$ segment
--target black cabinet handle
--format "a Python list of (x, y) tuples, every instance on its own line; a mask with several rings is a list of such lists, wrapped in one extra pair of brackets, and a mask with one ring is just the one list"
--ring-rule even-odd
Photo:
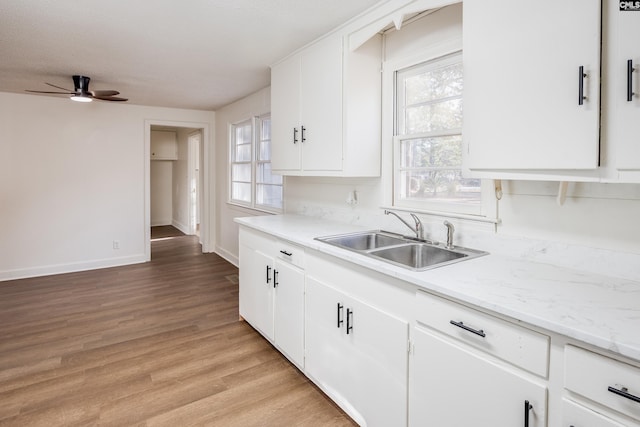
[(288, 252), (284, 250), (280, 250), (280, 254), (281, 253), (289, 257), (292, 256), (292, 253)]
[(579, 66), (579, 71), (578, 92), (578, 105), (583, 105), (584, 101), (586, 98), (584, 95), (584, 78), (588, 76), (584, 72), (584, 66)]
[(298, 141), (297, 137), (298, 129), (294, 127), (293, 130), (293, 142), (295, 145)]
[(627, 101), (630, 102), (632, 101), (634, 93), (633, 92), (633, 72), (635, 71), (633, 67), (633, 61), (634, 60), (630, 59), (627, 62)]
[(483, 330), (477, 330), (465, 325), (462, 321), (458, 322), (452, 320), (451, 319), (450, 324), (454, 325), (467, 331), (480, 336), (484, 338), (486, 335)]
[(625, 386), (620, 389), (615, 388), (609, 385), (608, 390), (608, 391), (636, 402), (640, 403), (640, 397), (639, 397), (628, 392), (628, 390)]
[(270, 282), (270, 272), (271, 268), (268, 264), (266, 267), (266, 283), (269, 284)]
[(533, 407), (528, 400), (525, 400), (524, 403), (524, 427), (529, 427), (529, 415), (530, 411)]
[(278, 271), (274, 269), (273, 275), (274, 281), (273, 286), (274, 288), (278, 286), (278, 282), (277, 278), (278, 274)]
[(346, 325), (346, 331), (347, 335), (349, 334), (352, 329), (353, 331), (353, 321), (352, 323), (353, 312), (351, 309), (347, 308)]
[(303, 144), (306, 140), (305, 134), (306, 128), (303, 126), (301, 126), (301, 141)]
[(342, 315), (343, 305), (339, 303), (337, 303), (337, 326), (339, 329), (343, 322), (345, 321), (342, 319)]

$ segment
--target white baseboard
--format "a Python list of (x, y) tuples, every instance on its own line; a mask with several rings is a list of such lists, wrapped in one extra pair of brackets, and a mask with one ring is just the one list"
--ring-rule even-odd
[(171, 223), (172, 226), (176, 228), (182, 232), (187, 235), (189, 235), (191, 234), (188, 225), (185, 225), (175, 220), (172, 220)]
[(12, 270), (0, 271), (0, 282), (4, 281), (43, 276), (67, 273), (120, 266), (147, 262), (144, 254), (139, 254), (125, 257), (102, 259), (73, 263), (52, 265), (29, 268)]
[(232, 264), (236, 267), (239, 267), (239, 261), (237, 256), (223, 249), (218, 246), (216, 246), (216, 248), (214, 252), (221, 257)]
[(151, 221), (150, 227), (160, 226), (163, 226), (172, 225), (172, 223), (171, 219), (166, 219), (164, 220), (157, 220)]

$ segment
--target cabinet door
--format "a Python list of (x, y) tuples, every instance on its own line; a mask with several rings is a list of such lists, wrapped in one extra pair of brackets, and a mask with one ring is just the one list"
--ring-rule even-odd
[(300, 155), (301, 151), (301, 139), (299, 122), (300, 118), (300, 56), (297, 55), (272, 67), (271, 88), (272, 140), (271, 144), (272, 166), (273, 170), (282, 171), (299, 171), (301, 167)]
[[(609, 21), (608, 32), (613, 33), (609, 49), (612, 55), (608, 69), (612, 93), (612, 98), (614, 103), (613, 110), (608, 116), (612, 134), (611, 144), (620, 144), (620, 152), (616, 167), (620, 170), (640, 170), (640, 116), (640, 47), (637, 42), (640, 38), (640, 11), (620, 11), (618, 2), (610, 1), (609, 6)], [(632, 66), (635, 70), (630, 73), (631, 87), (633, 94), (630, 101), (627, 96), (628, 86), (628, 75), (627, 65), (629, 60), (633, 61)]]
[[(306, 286), (306, 369), (309, 375), (360, 425), (377, 426), (406, 425), (407, 379), (407, 357), (408, 323), (352, 298), (308, 276)], [(351, 327), (347, 335), (347, 324)]]
[(273, 259), (264, 253), (241, 244), (239, 250), (240, 267), (239, 272), (239, 312), (242, 317), (269, 339), (273, 341), (273, 293), (272, 289), (273, 271)]
[(409, 426), (431, 426), (446, 427), (475, 426), (510, 427), (524, 425), (525, 401), (529, 401), (533, 408), (528, 411), (530, 427), (542, 427), (546, 425), (546, 387), (534, 382), (515, 370), (509, 370), (486, 359), (476, 351), (472, 352), (445, 341), (420, 328), (415, 328), (413, 337), (414, 349), (410, 362), (409, 387)]
[(302, 145), (302, 169), (306, 171), (338, 171), (342, 169), (342, 143), (343, 139), (342, 70), (342, 38), (334, 35), (319, 42), (308, 49), (303, 53), (301, 58), (300, 97), (300, 122), (304, 130), (304, 141)]
[(563, 400), (562, 425), (564, 427), (623, 427), (623, 425), (618, 423), (583, 406), (565, 399)]
[(151, 131), (151, 138), (150, 142), (151, 156), (151, 160), (177, 160), (177, 139), (176, 132), (170, 131)]
[(274, 340), (277, 347), (294, 363), (300, 367), (304, 367), (304, 275), (303, 271), (287, 263), (276, 260), (274, 281), (275, 285), (274, 312)]
[[(600, 0), (582, 0), (519, 2), (516, 7), (510, 0), (464, 1), (463, 16), (464, 93), (464, 142), (467, 147), (465, 166), (472, 170), (487, 171), (594, 169), (599, 165), (600, 44), (601, 10)], [(579, 106), (579, 87), (582, 82), (586, 99)], [(588, 77), (580, 76), (579, 69), (582, 65)]]

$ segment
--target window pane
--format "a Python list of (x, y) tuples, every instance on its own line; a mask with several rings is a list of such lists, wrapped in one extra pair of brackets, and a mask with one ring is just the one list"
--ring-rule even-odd
[(251, 183), (238, 183), (234, 182), (232, 185), (232, 199), (249, 203), (251, 202)]
[(463, 71), (461, 62), (434, 69), (409, 77), (405, 78), (405, 96), (407, 105), (462, 95), (463, 81)]
[(271, 149), (270, 144), (270, 140), (262, 140), (264, 141), (259, 141), (258, 154), (258, 161), (270, 161), (270, 155)]
[(231, 178), (233, 182), (234, 181), (251, 182), (251, 164), (232, 164), (232, 174)]
[(258, 184), (256, 187), (256, 203), (262, 205), (280, 209), (282, 208), (282, 186), (278, 185), (268, 185)]
[(461, 167), (462, 161), (462, 137), (459, 135), (451, 136), (409, 139), (400, 141), (400, 168), (456, 167)]
[(282, 185), (282, 175), (276, 175), (271, 173), (271, 163), (263, 163), (257, 165), (256, 174), (256, 182), (259, 183), (271, 184)]
[(400, 173), (400, 198), (405, 199), (469, 203), (477, 203), (480, 199), (480, 179), (466, 179), (462, 177), (460, 169), (439, 169), (440, 170), (405, 171)]
[(239, 162), (246, 162), (251, 161), (251, 145), (249, 144), (243, 144), (241, 145), (237, 145), (236, 148), (234, 161)]
[(462, 128), (462, 99), (452, 99), (447, 101), (430, 104), (411, 107), (407, 107), (405, 111), (405, 128), (403, 134), (409, 134), (438, 131), (450, 129)]

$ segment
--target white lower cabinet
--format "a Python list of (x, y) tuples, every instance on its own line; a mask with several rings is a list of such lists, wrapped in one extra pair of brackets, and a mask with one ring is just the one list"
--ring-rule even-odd
[(305, 368), (308, 375), (340, 406), (361, 425), (372, 426), (406, 426), (408, 342), (409, 325), (406, 321), (399, 319), (315, 279), (307, 276), (306, 281), (306, 351)]
[(466, 349), (416, 326), (412, 340), (414, 351), (410, 361), (409, 426), (427, 426), (450, 427), (474, 426), (509, 427), (520, 426), (541, 427), (546, 426), (547, 389), (545, 385), (531, 379), (529, 375), (499, 364), (488, 358), (482, 356), (480, 352)]
[(304, 365), (304, 269), (304, 250), (296, 246), (276, 240), (265, 234), (241, 229), (240, 233), (239, 306), (240, 315), (271, 342), (290, 360), (301, 369)]

